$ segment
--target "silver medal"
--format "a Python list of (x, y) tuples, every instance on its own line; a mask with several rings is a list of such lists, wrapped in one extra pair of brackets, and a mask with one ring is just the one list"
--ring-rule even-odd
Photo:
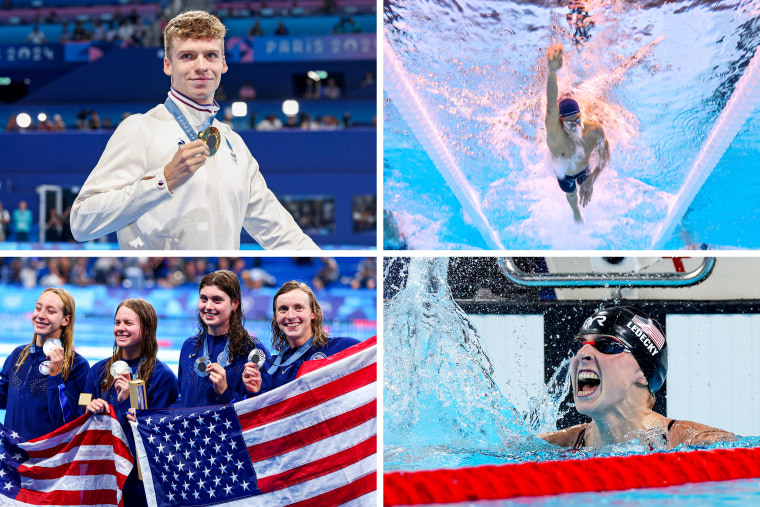
[(120, 374), (130, 372), (129, 365), (124, 361), (120, 360), (113, 363), (110, 368), (110, 372), (111, 376), (115, 378), (119, 376)]
[(197, 374), (202, 377), (205, 377), (209, 375), (208, 367), (209, 367), (211, 363), (209, 359), (205, 357), (200, 357), (195, 360), (194, 369)]
[(53, 349), (57, 347), (62, 347), (62, 343), (60, 339), (54, 338), (46, 341), (43, 345), (43, 351), (46, 356), (49, 356)]
[(39, 372), (43, 375), (49, 375), (49, 368), (50, 362), (51, 361), (47, 360), (42, 362), (39, 366)]
[(248, 362), (254, 363), (258, 368), (262, 367), (266, 359), (266, 356), (263, 350), (256, 348), (251, 351), (248, 356)]

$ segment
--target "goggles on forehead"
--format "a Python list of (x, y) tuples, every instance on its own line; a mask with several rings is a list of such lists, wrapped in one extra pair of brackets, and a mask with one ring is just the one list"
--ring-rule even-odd
[(579, 336), (572, 341), (571, 346), (573, 353), (577, 354), (584, 345), (589, 344), (602, 354), (618, 354), (624, 352), (631, 352), (629, 347), (619, 340), (612, 337), (602, 336), (595, 337), (591, 336)]

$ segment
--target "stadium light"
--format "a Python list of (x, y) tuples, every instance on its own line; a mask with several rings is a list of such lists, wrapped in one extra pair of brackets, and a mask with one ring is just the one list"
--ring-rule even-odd
[(6, 86), (11, 84), (11, 78), (9, 77), (0, 77), (0, 86)]
[(16, 116), (16, 121), (17, 125), (21, 128), (27, 128), (31, 125), (32, 121), (32, 119), (30, 115), (26, 113), (21, 113)]
[(322, 70), (315, 70), (317, 71), (311, 70), (313, 71), (308, 71), (307, 76), (309, 78), (313, 80), (318, 82), (322, 80), (327, 78), (327, 72)]
[(46, 114), (47, 113), (42, 112), (38, 114), (37, 118), (39, 122), (45, 122), (48, 118)]
[(289, 99), (282, 102), (282, 112), (287, 116), (296, 116), (299, 112), (299, 104), (297, 100)]
[(247, 103), (238, 101), (239, 102), (233, 102), (232, 105), (231, 110), (233, 117), (246, 117), (248, 113), (247, 110)]

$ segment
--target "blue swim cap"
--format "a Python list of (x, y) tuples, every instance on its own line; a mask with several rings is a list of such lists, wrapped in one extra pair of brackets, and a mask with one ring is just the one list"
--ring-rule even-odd
[(667, 355), (667, 346), (663, 330), (659, 323), (644, 312), (632, 307), (617, 306), (608, 308), (598, 311), (586, 320), (576, 336), (593, 335), (603, 335), (615, 337), (627, 345), (647, 378), (650, 392), (654, 393), (664, 384), (668, 366)]
[(560, 118), (574, 115), (580, 113), (580, 109), (578, 104), (573, 98), (567, 98), (560, 101), (559, 104)]

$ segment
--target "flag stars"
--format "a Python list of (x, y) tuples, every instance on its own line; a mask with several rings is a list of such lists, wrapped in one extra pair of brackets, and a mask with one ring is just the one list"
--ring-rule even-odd
[(220, 444), (218, 443), (216, 443), (214, 447), (215, 451), (218, 453), (220, 452), (221, 448)]
[(167, 496), (170, 502), (172, 502), (174, 501), (174, 497), (175, 495), (173, 493), (169, 492)]
[(239, 460), (234, 464), (238, 467), (238, 470), (242, 469), (244, 465), (244, 463)]
[(174, 455), (173, 453), (169, 452), (167, 456), (167, 458), (170, 462), (173, 459)]
[(200, 495), (198, 491), (195, 491), (193, 494), (193, 495), (197, 501), (200, 497)]
[(152, 421), (152, 416), (149, 416), (145, 421), (146, 425), (151, 425)]
[(213, 433), (216, 425), (214, 424), (210, 424), (208, 425), (209, 433)]
[(149, 443), (152, 444), (156, 438), (155, 436), (151, 434), (148, 438)]
[(199, 414), (197, 421), (199, 425), (203, 425), (204, 423), (204, 419)]
[(209, 439), (211, 438), (207, 436), (205, 437), (204, 437), (203, 441), (205, 445), (208, 445), (211, 439)]
[(247, 490), (249, 483), (248, 483), (245, 481), (244, 480), (241, 484), (241, 488), (242, 487), (244, 491), (248, 491)]
[(189, 424), (189, 421), (186, 419), (184, 419), (181, 423), (184, 429), (188, 429), (187, 428)]
[(5, 485), (3, 489), (7, 490), (11, 490), (13, 487), (12, 483), (5, 483)]
[(207, 478), (211, 471), (207, 466), (203, 471), (204, 474)]
[(230, 430), (231, 428), (232, 422), (230, 420), (226, 420), (224, 423), (226, 429)]
[(159, 420), (159, 424), (163, 424), (167, 418), (168, 417), (163, 417)]
[(163, 453), (163, 449), (165, 448), (161, 442), (157, 448), (156, 448), (159, 453)]
[(222, 479), (221, 478), (217, 476), (218, 477), (215, 477), (213, 481), (218, 488), (218, 486)]
[(223, 433), (220, 433), (219, 437), (221, 441), (225, 441), (227, 436), (226, 433), (222, 432)]
[(219, 422), (219, 418), (220, 418), (219, 414), (215, 412), (212, 416), (215, 420), (215, 421)]
[(169, 433), (165, 433), (164, 436), (165, 440), (168, 442), (170, 442), (171, 436)]
[(215, 494), (215, 490), (213, 489), (209, 489), (208, 493), (210, 498), (213, 498)]
[(232, 488), (229, 484), (228, 486), (224, 487), (224, 489), (227, 495), (230, 495), (231, 493)]
[(213, 465), (215, 464), (216, 458), (214, 455), (211, 455), (209, 459), (210, 465), (214, 466)]
[(199, 478), (198, 485), (199, 489), (202, 489), (205, 482), (202, 478)]
[(190, 487), (190, 484), (187, 482), (186, 481), (183, 485), (183, 486), (186, 492)]
[(19, 438), (19, 434), (17, 432), (13, 431), (12, 431), (10, 435), (10, 437), (15, 439), (18, 440)]
[(228, 451), (225, 456), (225, 458), (228, 460), (226, 461), (230, 461), (232, 457), (233, 457), (229, 451)]
[(175, 451), (179, 452), (181, 447), (181, 444), (178, 442), (174, 444), (175, 450)]
[(20, 461), (23, 457), (24, 456), (20, 453), (16, 453), (13, 455), (13, 459), (16, 461)]

